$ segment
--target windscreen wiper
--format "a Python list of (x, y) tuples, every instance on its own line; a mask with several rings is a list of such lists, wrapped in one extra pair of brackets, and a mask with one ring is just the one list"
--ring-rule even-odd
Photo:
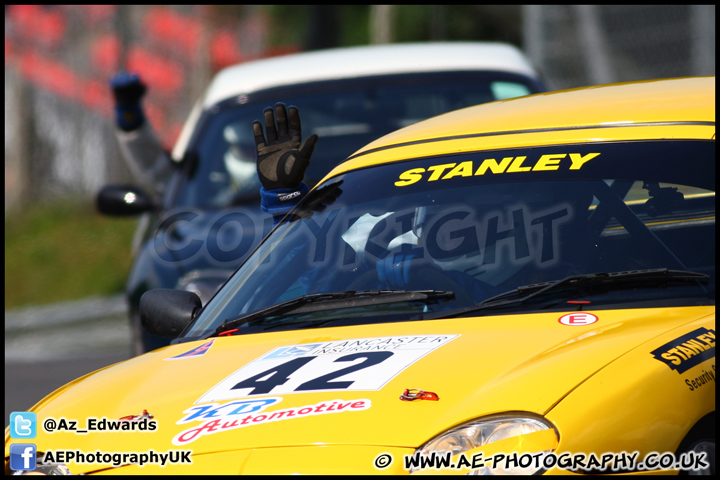
[(402, 302), (432, 302), (443, 299), (450, 300), (454, 299), (455, 295), (453, 291), (421, 290), (412, 291), (400, 290), (369, 290), (365, 291), (350, 291), (310, 294), (295, 298), (252, 313), (229, 319), (217, 328), (210, 337), (218, 335), (223, 332), (249, 324), (254, 321), (258, 325), (267, 317), (277, 316), (290, 313), (294, 314), (341, 309)]
[(466, 313), (481, 310), (498, 308), (513, 304), (525, 304), (531, 299), (549, 293), (556, 293), (562, 290), (584, 288), (590, 287), (594, 289), (599, 287), (620, 288), (635, 287), (639, 284), (645, 284), (649, 282), (662, 283), (673, 281), (685, 282), (690, 281), (704, 281), (710, 279), (709, 275), (697, 272), (662, 268), (658, 269), (647, 269), (607, 273), (602, 272), (570, 276), (562, 279), (526, 285), (495, 296), (485, 300), (468, 309), (464, 309), (461, 313)]

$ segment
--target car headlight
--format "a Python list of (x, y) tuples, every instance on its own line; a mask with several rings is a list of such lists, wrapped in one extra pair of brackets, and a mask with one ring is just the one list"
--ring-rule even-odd
[[(469, 474), (482, 475), (504, 475), (533, 474), (543, 469), (542, 456), (553, 451), (558, 445), (558, 434), (554, 426), (541, 417), (524, 413), (488, 416), (458, 425), (432, 439), (415, 452), (423, 457), (451, 452), (453, 463), (457, 465), (458, 455), (463, 454), (466, 460), (481, 453), (485, 466), (470, 471)], [(523, 454), (536, 454), (531, 462), (526, 462), (532, 457), (520, 458)], [(420, 468), (412, 468), (409, 473), (420, 472)], [(493, 458), (504, 460), (493, 463)]]

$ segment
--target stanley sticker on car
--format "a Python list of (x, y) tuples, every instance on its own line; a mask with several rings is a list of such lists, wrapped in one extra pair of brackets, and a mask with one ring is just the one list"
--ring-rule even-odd
[(506, 157), (499, 160), (492, 158), (486, 159), (480, 162), (466, 161), (458, 164), (452, 163), (436, 165), (426, 168), (414, 168), (401, 173), (394, 185), (401, 187), (413, 184), (423, 179), (429, 182), (440, 180), (446, 180), (458, 176), (462, 177), (479, 176), (489, 174), (518, 173), (533, 171), (554, 171), (563, 168), (567, 170), (580, 170), (589, 161), (600, 155), (600, 153), (589, 153), (585, 155), (578, 153), (567, 154), (561, 153), (559, 154), (545, 154), (533, 160), (526, 156)]
[(651, 352), (654, 358), (666, 364), (672, 369), (682, 373), (708, 359), (715, 357), (715, 333), (714, 329), (699, 328), (680, 337), (656, 349)]

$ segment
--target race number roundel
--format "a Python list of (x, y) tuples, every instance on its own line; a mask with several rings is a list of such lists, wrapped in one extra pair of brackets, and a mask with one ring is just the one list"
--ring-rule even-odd
[(559, 318), (559, 323), (569, 326), (580, 326), (589, 325), (594, 323), (598, 321), (598, 317), (592, 313), (582, 312), (576, 312), (567, 314)]
[(205, 403), (267, 395), (282, 395), (312, 392), (347, 391), (376, 391), (414, 363), (459, 336), (455, 334), (445, 335), (438, 334), (364, 338), (280, 346), (240, 368), (213, 387), (194, 403)]

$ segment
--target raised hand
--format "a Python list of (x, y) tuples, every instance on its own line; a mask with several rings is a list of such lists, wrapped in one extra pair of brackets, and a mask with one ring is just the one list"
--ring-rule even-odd
[(257, 169), (260, 180), (265, 190), (272, 190), (282, 188), (297, 188), (302, 181), (318, 138), (316, 134), (311, 135), (301, 145), (301, 125), (298, 107), (291, 106), (286, 109), (285, 104), (277, 103), (274, 109), (270, 106), (264, 110), (265, 128), (265, 135), (260, 121), (255, 121), (252, 126), (257, 150)]

